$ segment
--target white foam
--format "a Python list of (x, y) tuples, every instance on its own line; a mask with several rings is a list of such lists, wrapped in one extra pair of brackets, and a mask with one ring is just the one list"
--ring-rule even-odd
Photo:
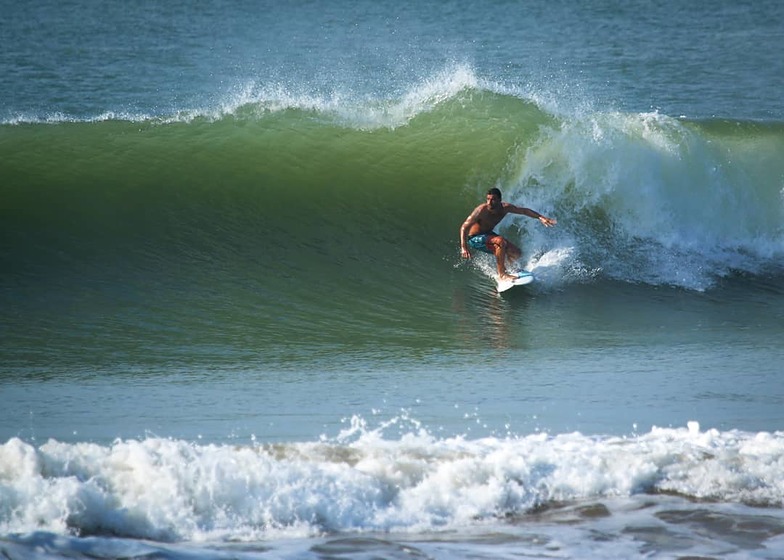
[(510, 200), (559, 218), (559, 227), (546, 235), (534, 228), (528, 228), (534, 245), (548, 249), (576, 247), (575, 257), (590, 268), (601, 268), (604, 274), (626, 281), (676, 285), (702, 291), (733, 270), (756, 272), (781, 256), (784, 242), (780, 225), (784, 210), (778, 184), (765, 173), (774, 176), (778, 162), (772, 155), (762, 156), (730, 144), (722, 144), (699, 133), (678, 120), (655, 113), (579, 113), (563, 119), (558, 128), (546, 130), (537, 144), (529, 147), (519, 160), (519, 173), (508, 188)]
[[(38, 448), (14, 438), (0, 447), (0, 533), (44, 530), (63, 535), (73, 530), (161, 540), (252, 539), (312, 535), (325, 531), (428, 531), (466, 527), (510, 513), (519, 513), (553, 502), (629, 496), (662, 490), (694, 498), (780, 506), (784, 499), (784, 433), (759, 433), (700, 431), (696, 423), (680, 429), (654, 428), (647, 434), (625, 437), (590, 437), (578, 433), (469, 440), (461, 437), (440, 440), (410, 420), (390, 421), (370, 430), (363, 419), (355, 419), (349, 429), (336, 438), (317, 442), (259, 446), (201, 445), (152, 437), (141, 441), (117, 441), (108, 446), (50, 441)], [(392, 427), (409, 429), (396, 439), (388, 439), (384, 432)]]

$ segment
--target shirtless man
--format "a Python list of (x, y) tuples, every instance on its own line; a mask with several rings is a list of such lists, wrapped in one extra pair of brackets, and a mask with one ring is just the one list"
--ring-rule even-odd
[(468, 247), (495, 255), (497, 264), (498, 277), (503, 280), (515, 280), (516, 276), (509, 274), (506, 269), (507, 258), (512, 265), (521, 255), (521, 250), (511, 242), (494, 232), (493, 230), (507, 214), (519, 214), (538, 219), (545, 227), (552, 227), (557, 223), (555, 219), (548, 218), (528, 208), (522, 208), (506, 202), (502, 202), (502, 196), (500, 190), (492, 187), (487, 193), (486, 202), (476, 207), (464, 222), (460, 229), (461, 254), (464, 259), (472, 257)]

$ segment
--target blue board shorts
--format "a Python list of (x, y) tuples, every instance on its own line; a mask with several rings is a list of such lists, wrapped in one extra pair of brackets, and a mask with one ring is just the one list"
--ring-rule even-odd
[(488, 239), (497, 236), (498, 234), (492, 231), (490, 232), (482, 233), (471, 236), (467, 240), (468, 245), (473, 249), (485, 252), (485, 253), (494, 254), (494, 251), (487, 247), (487, 243)]

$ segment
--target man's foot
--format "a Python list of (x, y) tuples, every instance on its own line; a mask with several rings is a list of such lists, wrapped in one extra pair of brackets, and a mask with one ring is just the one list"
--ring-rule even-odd
[(504, 281), (513, 281), (518, 279), (518, 275), (506, 273), (504, 274), (499, 276), (499, 280)]

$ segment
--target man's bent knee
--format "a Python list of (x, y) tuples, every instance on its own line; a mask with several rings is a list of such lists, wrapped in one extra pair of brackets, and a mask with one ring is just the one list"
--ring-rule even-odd
[(508, 245), (509, 245), (506, 239), (500, 236), (499, 236), (492, 238), (491, 243), (495, 249), (507, 249)]

